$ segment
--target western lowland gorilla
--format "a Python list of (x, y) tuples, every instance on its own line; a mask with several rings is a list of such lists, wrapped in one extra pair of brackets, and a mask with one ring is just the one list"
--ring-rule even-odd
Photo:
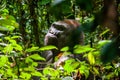
[(47, 45), (53, 45), (57, 47), (59, 49), (57, 50), (52, 50), (46, 51), (43, 53), (42, 54), (43, 58), (44, 56), (47, 62), (54, 62), (55, 55), (56, 56), (58, 56), (60, 52), (60, 49), (66, 46), (70, 47), (69, 48), (69, 51), (72, 52), (73, 52), (73, 47), (77, 44), (81, 44), (81, 45), (83, 44), (84, 36), (84, 35), (80, 27), (79, 21), (78, 23), (76, 20), (66, 19), (66, 20), (54, 22), (49, 29), (47, 34), (45, 35), (44, 44)]

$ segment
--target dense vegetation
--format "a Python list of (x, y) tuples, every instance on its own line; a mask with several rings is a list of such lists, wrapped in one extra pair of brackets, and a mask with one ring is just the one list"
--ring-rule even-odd
[[(33, 76), (37, 76), (40, 77), (40, 80), (96, 80), (119, 80), (120, 72), (120, 66), (119, 49), (120, 41), (119, 43), (120, 35), (119, 36), (120, 28), (119, 22), (120, 22), (119, 18), (120, 12), (120, 1), (118, 0), (1, 0), (0, 7), (0, 79), (3, 80), (31, 80)], [(45, 59), (39, 54), (46, 50), (53, 49), (58, 49), (54, 46), (48, 46), (44, 47), (44, 37), (47, 32), (47, 31), (50, 26), (54, 21), (62, 20), (64, 19), (77, 19), (81, 24), (82, 29), (85, 33), (85, 44), (84, 46), (76, 45), (74, 49), (74, 53), (77, 54), (83, 54), (83, 57), (87, 59), (86, 61), (81, 61), (73, 59), (70, 59), (64, 62), (64, 66), (63, 64), (61, 69), (61, 67), (54, 69), (52, 66), (53, 64), (44, 68), (38, 67), (41, 63), (41, 61), (45, 61)], [(67, 47), (66, 47), (61, 50), (66, 53), (69, 53)]]

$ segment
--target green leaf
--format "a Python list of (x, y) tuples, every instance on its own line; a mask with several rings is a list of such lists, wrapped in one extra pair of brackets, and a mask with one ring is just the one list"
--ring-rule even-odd
[(11, 37), (11, 39), (14, 39), (22, 37), (20, 36), (15, 36)]
[(97, 68), (93, 67), (93, 69), (96, 75), (100, 75), (99, 70), (98, 72)]
[(12, 69), (7, 69), (7, 72), (6, 73), (10, 76), (14, 75), (13, 74)]
[(8, 61), (8, 57), (6, 56), (0, 56), (0, 67), (1, 67), (5, 66)]
[(101, 33), (100, 36), (104, 35), (105, 34), (111, 30), (109, 29), (107, 29)]
[(42, 77), (43, 76), (42, 73), (41, 73), (37, 71), (36, 71), (31, 74), (34, 76), (38, 76)]
[(35, 67), (34, 67), (30, 65), (28, 67), (24, 67), (23, 70), (25, 71), (34, 72), (35, 71)]
[(89, 46), (84, 46), (76, 45), (74, 51), (74, 53), (78, 54), (86, 52), (93, 50), (95, 50)]
[(24, 79), (25, 80), (30, 80), (31, 76), (31, 74), (30, 73), (22, 72), (21, 73), (20, 78)]
[(95, 63), (95, 59), (93, 54), (91, 53), (93, 52), (89, 52), (88, 55), (88, 60), (91, 65), (94, 65)]
[(41, 47), (39, 50), (43, 51), (48, 50), (54, 49), (58, 49), (58, 48), (52, 45), (48, 45), (48, 46)]
[(15, 45), (11, 45), (13, 46), (15, 50), (22, 51), (23, 49), (20, 45), (16, 44)]
[(88, 78), (89, 74), (89, 67), (86, 66), (88, 65), (81, 64), (80, 68), (79, 69), (81, 74), (83, 75), (84, 73), (86, 80)]
[(99, 41), (98, 44), (98, 48), (100, 48), (104, 46), (106, 44), (111, 42), (111, 40), (101, 40), (103, 41)]
[(30, 55), (29, 57), (35, 60), (44, 60), (45, 62), (45, 59), (39, 55), (37, 54), (32, 54), (34, 55)]
[(32, 52), (40, 50), (39, 49), (39, 47), (32, 47), (25, 50), (27, 52)]
[(3, 51), (6, 55), (7, 52), (9, 54), (13, 49), (12, 44), (10, 44), (6, 46)]
[(58, 71), (52, 68), (46, 67), (45, 69), (44, 67), (43, 74), (45, 75), (49, 75), (53, 77), (55, 77), (59, 75)]
[(34, 61), (28, 56), (29, 57), (25, 58), (25, 62), (28, 63), (30, 63)]
[(64, 52), (69, 50), (69, 47), (67, 46), (65, 47), (64, 47), (60, 50), (63, 51), (64, 51)]
[(64, 70), (68, 72), (69, 73), (73, 71), (79, 66), (79, 62), (77, 62), (73, 59), (68, 59), (70, 60), (65, 61)]
[(12, 43), (12, 44), (16, 44), (16, 41), (11, 39), (8, 41)]
[(110, 65), (104, 67), (106, 68), (104, 69), (109, 70), (113, 68), (111, 65)]

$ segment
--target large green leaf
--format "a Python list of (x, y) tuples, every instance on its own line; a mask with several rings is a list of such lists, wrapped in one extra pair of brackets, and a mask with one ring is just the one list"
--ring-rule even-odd
[(73, 71), (79, 66), (79, 62), (78, 62), (73, 59), (68, 59), (70, 60), (65, 61), (64, 70), (68, 72), (69, 73)]
[(42, 73), (38, 72), (39, 71), (35, 71), (31, 73), (33, 76), (38, 76), (42, 77), (43, 76)]
[(91, 65), (94, 65), (95, 63), (95, 58), (93, 54), (91, 53), (93, 52), (89, 52), (88, 55), (88, 60)]
[(64, 47), (60, 50), (63, 51), (68, 51), (69, 49), (69, 47), (67, 46), (65, 47)]
[(80, 72), (83, 76), (84, 74), (86, 79), (87, 79), (89, 75), (89, 67), (86, 66), (88, 65), (82, 65), (82, 63), (79, 69)]
[(10, 54), (11, 50), (12, 52), (13, 50), (12, 44), (7, 45), (5, 48), (4, 46), (3, 52), (6, 54)]
[(49, 45), (47, 46), (42, 47), (38, 50), (44, 51), (47, 50), (56, 49), (58, 48), (52, 45)]
[(21, 72), (20, 77), (21, 78), (25, 80), (30, 80), (31, 76), (32, 75), (26, 72)]
[(47, 75), (54, 77), (58, 76), (59, 75), (58, 71), (52, 68), (46, 67), (45, 69), (44, 67), (43, 74), (47, 76), (49, 76)]
[(91, 50), (95, 50), (94, 49), (87, 45), (88, 46), (84, 46), (76, 45), (74, 51), (74, 53), (78, 54), (91, 51)]
[(106, 44), (111, 42), (111, 40), (101, 40), (103, 41), (99, 41), (98, 44), (98, 48), (100, 48), (104, 46)]
[(32, 47), (25, 50), (27, 52), (32, 52), (40, 50), (39, 49), (39, 47)]
[(6, 56), (0, 56), (0, 67), (1, 67), (5, 66), (8, 61), (8, 57)]
[(35, 60), (46, 60), (44, 58), (37, 54), (32, 54), (34, 55), (30, 55), (29, 57)]

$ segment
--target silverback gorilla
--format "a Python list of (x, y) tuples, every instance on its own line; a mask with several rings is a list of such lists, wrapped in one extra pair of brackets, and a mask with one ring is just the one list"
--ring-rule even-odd
[(68, 46), (71, 53), (73, 51), (73, 47), (77, 44), (83, 44), (84, 36), (84, 35), (80, 27), (79, 21), (78, 23), (76, 20), (66, 19), (66, 20), (54, 22), (49, 29), (47, 34), (45, 35), (44, 44), (47, 45), (52, 45), (56, 46), (59, 50), (54, 50), (46, 51), (42, 54), (43, 58), (44, 56), (47, 62), (54, 62), (54, 60), (55, 56), (56, 56), (60, 53), (60, 49), (66, 46)]

